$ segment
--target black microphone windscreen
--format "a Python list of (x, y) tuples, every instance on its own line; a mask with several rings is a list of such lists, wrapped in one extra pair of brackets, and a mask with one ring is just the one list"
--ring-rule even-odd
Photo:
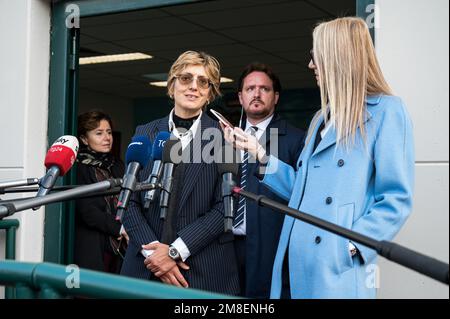
[(221, 175), (225, 173), (231, 173), (235, 176), (239, 175), (238, 174), (239, 168), (239, 164), (237, 163), (217, 163), (219, 174)]

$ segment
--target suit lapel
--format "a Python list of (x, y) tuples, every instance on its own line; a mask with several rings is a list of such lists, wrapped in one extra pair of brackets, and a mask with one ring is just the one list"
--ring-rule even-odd
[(153, 136), (151, 137), (152, 139), (153, 140), (160, 132), (169, 131), (168, 120), (169, 122), (169, 117), (167, 116), (161, 119), (160, 119), (156, 126), (156, 129)]

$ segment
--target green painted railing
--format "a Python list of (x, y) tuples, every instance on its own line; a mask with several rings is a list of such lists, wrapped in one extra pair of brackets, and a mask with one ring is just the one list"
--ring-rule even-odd
[(42, 298), (42, 299), (65, 298), (71, 296), (75, 296), (95, 298), (140, 299), (144, 298), (153, 299), (229, 299), (235, 297), (207, 292), (190, 288), (186, 289), (155, 282), (136, 279), (84, 269), (79, 269), (74, 265), (65, 266), (51, 263), (28, 263), (5, 260), (0, 262), (0, 285), (16, 286), (16, 298), (21, 299)]
[[(6, 230), (5, 243), (5, 259), (9, 259), (14, 260), (15, 258), (15, 251), (16, 231), (20, 224), (17, 219), (6, 219), (4, 220), (0, 220), (0, 229)], [(5, 290), (5, 298), (10, 299), (14, 298), (15, 294), (14, 288), (6, 287)]]

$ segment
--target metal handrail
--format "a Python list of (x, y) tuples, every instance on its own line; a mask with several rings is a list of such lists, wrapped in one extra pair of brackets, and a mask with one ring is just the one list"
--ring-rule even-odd
[(5, 258), (8, 259), (15, 259), (15, 238), (16, 230), (19, 226), (20, 224), (18, 220), (16, 219), (3, 219), (5, 220), (0, 220), (0, 229), (5, 229), (6, 231), (5, 252)]
[(0, 262), (0, 285), (9, 285), (16, 286), (16, 298), (63, 298), (67, 296), (80, 296), (94, 298), (140, 299), (144, 298), (157, 299), (228, 299), (236, 297), (189, 288), (181, 288), (161, 283), (143, 280), (84, 269), (79, 269), (74, 265), (67, 266), (50, 263), (28, 263), (5, 260)]
[[(5, 259), (15, 260), (16, 247), (15, 245), (16, 237), (16, 231), (20, 224), (17, 219), (5, 219), (0, 221), (0, 229), (6, 230), (5, 243)], [(15, 294), (14, 288), (10, 287), (5, 287), (5, 298), (10, 299), (14, 298)]]

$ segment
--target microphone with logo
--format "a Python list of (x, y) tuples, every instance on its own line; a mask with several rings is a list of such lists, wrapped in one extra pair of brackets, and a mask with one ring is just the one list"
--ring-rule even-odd
[[(165, 131), (161, 132), (157, 135), (152, 148), (152, 153), (153, 165), (151, 174), (148, 179), (149, 184), (156, 184), (160, 180), (163, 166), (162, 161), (162, 157), (164, 146), (166, 142), (170, 137), (170, 133)], [(147, 191), (145, 195), (144, 208), (148, 209), (155, 198), (156, 189), (152, 189)]]
[(121, 187), (121, 191), (119, 195), (117, 207), (116, 220), (122, 221), (124, 211), (126, 210), (132, 193), (136, 189), (137, 177), (138, 171), (146, 166), (150, 158), (150, 147), (151, 143), (148, 137), (144, 136), (134, 136), (127, 149), (126, 156), (126, 161), (127, 167)]
[(181, 150), (181, 142), (178, 140), (167, 140), (163, 152), (163, 162), (164, 164), (163, 169), (163, 173), (161, 181), (162, 186), (161, 190), (160, 201), (160, 217), (163, 221), (166, 219), (169, 206), (170, 195), (172, 191), (173, 175), (175, 167), (175, 162), (178, 162), (171, 155), (179, 154), (177, 151)]
[(219, 157), (216, 161), (219, 173), (222, 177), (222, 195), (224, 206), (224, 232), (231, 232), (233, 229), (233, 224), (235, 205), (233, 193), (233, 189), (236, 185), (236, 184), (233, 178), (237, 176), (239, 171), (240, 156), (236, 150), (230, 145), (226, 145), (221, 149), (221, 153), (219, 153)]
[[(46, 175), (39, 180), (39, 188), (36, 197), (42, 197), (49, 193), (55, 184), (59, 176), (64, 176), (70, 169), (73, 165), (76, 159), (79, 147), (78, 139), (74, 136), (69, 135), (65, 135), (56, 140), (48, 151), (46, 155), (44, 164), (48, 171), (47, 171)], [(34, 207), (33, 210), (39, 209), (39, 207)]]

